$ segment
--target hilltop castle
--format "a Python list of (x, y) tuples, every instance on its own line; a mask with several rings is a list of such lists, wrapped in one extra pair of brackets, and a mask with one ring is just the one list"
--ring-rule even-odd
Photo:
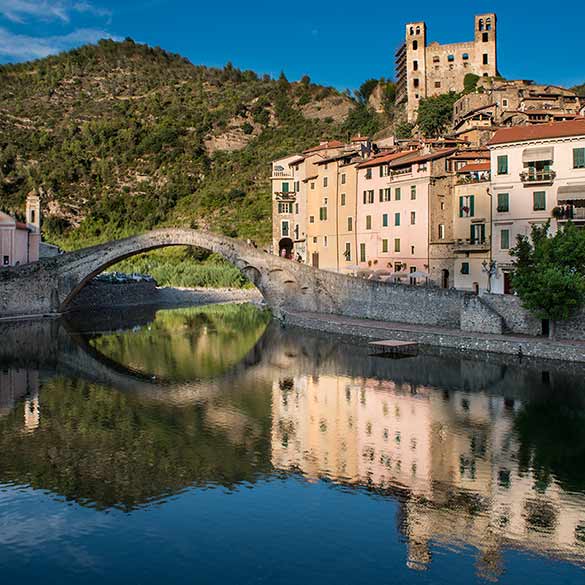
[(434, 42), (427, 44), (427, 28), (425, 22), (413, 22), (406, 25), (405, 43), (396, 52), (397, 103), (406, 103), (408, 120), (414, 123), (420, 99), (453, 91), (458, 92), (464, 90), (464, 78), (469, 72), (484, 77), (494, 77), (498, 74), (497, 63), (497, 20), (495, 12), (475, 16), (474, 41), (444, 45)]

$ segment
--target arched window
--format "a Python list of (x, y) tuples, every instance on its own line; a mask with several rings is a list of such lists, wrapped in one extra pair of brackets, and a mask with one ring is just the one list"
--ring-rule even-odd
[(410, 27), (410, 35), (414, 35), (414, 28), (412, 27)]
[(491, 18), (487, 18), (486, 21), (486, 30), (491, 30)]
[(484, 30), (484, 23), (483, 19), (479, 19), (479, 30), (482, 31)]
[(420, 28), (418, 25), (416, 28), (416, 34), (419, 35), (420, 33)]
[(414, 60), (416, 61), (413, 61), (413, 70), (416, 71), (418, 70), (418, 61)]

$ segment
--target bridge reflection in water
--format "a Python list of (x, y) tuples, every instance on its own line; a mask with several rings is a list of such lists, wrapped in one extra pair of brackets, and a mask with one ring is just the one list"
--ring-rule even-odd
[[(582, 391), (583, 370), (550, 364), (546, 366), (477, 356), (464, 359), (447, 354), (424, 354), (404, 361), (370, 357), (366, 348), (312, 333), (280, 328), (254, 307), (203, 308), (138, 316), (120, 316), (120, 332), (103, 331), (100, 323), (48, 322), (3, 326), (0, 361), (0, 483), (31, 485), (99, 509), (120, 508), (131, 512), (192, 487), (249, 485), (275, 475), (298, 475), (310, 481), (325, 480), (346, 489), (356, 489), (399, 502), (398, 529), (407, 547), (407, 566), (423, 570), (433, 562), (433, 546), (472, 547), (477, 550), (476, 567), (480, 576), (496, 580), (504, 569), (504, 550), (518, 549), (583, 565), (585, 561), (585, 397)], [(141, 326), (128, 331), (124, 319)]]

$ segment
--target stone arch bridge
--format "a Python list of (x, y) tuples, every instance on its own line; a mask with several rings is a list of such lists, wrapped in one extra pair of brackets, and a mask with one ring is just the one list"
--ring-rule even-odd
[(456, 291), (431, 291), (418, 287), (407, 287), (360, 279), (318, 269), (273, 255), (237, 239), (198, 230), (169, 228), (158, 230), (64, 254), (21, 267), (0, 270), (0, 317), (55, 315), (66, 312), (71, 301), (83, 287), (97, 275), (109, 267), (129, 257), (156, 249), (172, 246), (192, 246), (218, 253), (234, 265), (259, 289), (268, 305), (276, 315), (299, 312), (316, 312), (385, 320), (437, 325), (459, 326), (462, 298)]

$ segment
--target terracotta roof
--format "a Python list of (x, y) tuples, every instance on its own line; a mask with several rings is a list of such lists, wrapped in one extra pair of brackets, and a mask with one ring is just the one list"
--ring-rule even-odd
[(574, 120), (529, 126), (517, 126), (498, 130), (487, 145), (505, 144), (532, 140), (558, 138), (585, 135), (585, 118), (574, 118)]
[(368, 141), (369, 139), (368, 137), (360, 136), (355, 136), (351, 138), (351, 142), (361, 142)]
[(457, 171), (460, 173), (479, 171), (491, 171), (491, 165), (489, 161), (486, 162), (474, 163), (469, 163)]
[(302, 162), (305, 160), (305, 157), (300, 155), (298, 157), (289, 162), (289, 166), (293, 166)]
[(304, 154), (316, 152), (327, 149), (332, 148), (340, 148), (345, 145), (341, 142), (336, 140), (332, 140), (310, 148), (303, 151)]
[(321, 165), (345, 159), (350, 158), (357, 156), (357, 151), (348, 152), (329, 157), (323, 159), (315, 162), (316, 165)]
[(358, 168), (366, 168), (373, 167), (388, 163), (392, 161), (414, 153), (411, 151), (401, 151), (399, 152), (389, 153), (374, 157), (363, 162), (358, 165)]
[(429, 154), (419, 156), (412, 158), (406, 158), (403, 160), (398, 160), (394, 162), (389, 166), (393, 167), (398, 167), (404, 164), (414, 164), (429, 161), (448, 156), (456, 152), (458, 150), (455, 148), (448, 148), (446, 149), (442, 149)]

